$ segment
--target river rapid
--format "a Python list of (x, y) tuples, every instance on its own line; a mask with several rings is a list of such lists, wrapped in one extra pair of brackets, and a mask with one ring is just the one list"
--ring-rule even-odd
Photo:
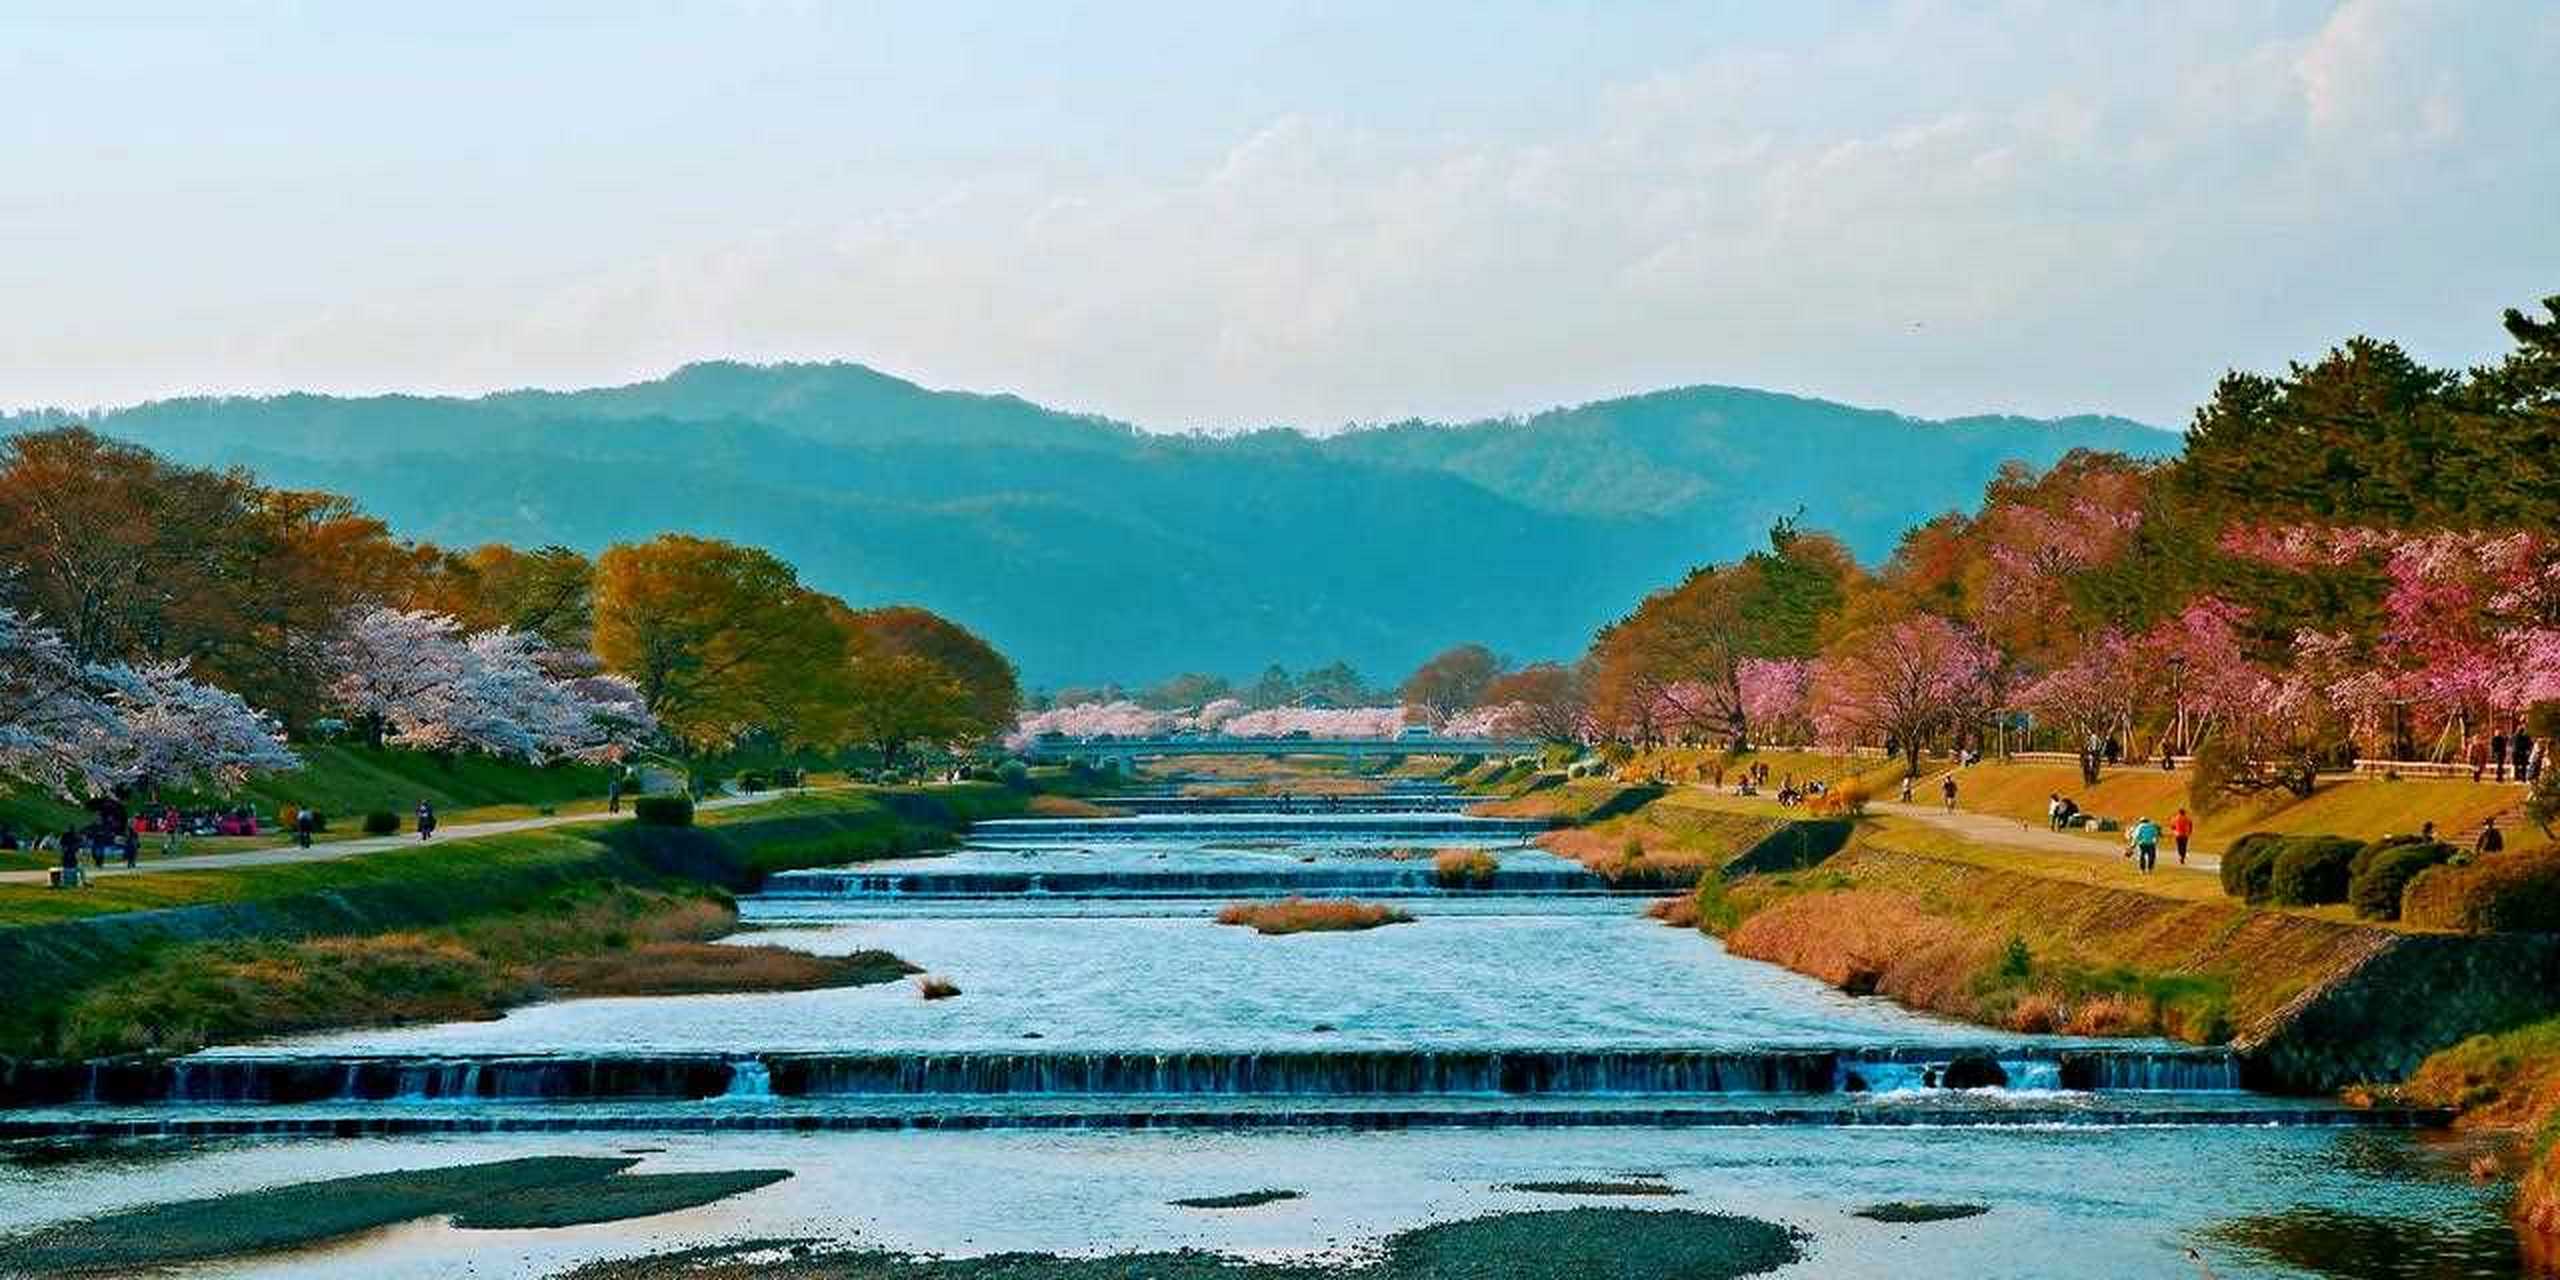
[[(2198, 1274), (2190, 1249), (2220, 1277), (2508, 1277), (2522, 1274), (2499, 1192), (2468, 1180), (2469, 1147), (2394, 1115), (2243, 1092), (2227, 1056), (2163, 1043), (2025, 1036), (1936, 1020), (1728, 955), (1693, 931), (1665, 928), (1576, 866), (1527, 845), (1524, 825), (1464, 817), (1451, 797), (1412, 788), (1351, 806), (1157, 803), (1135, 818), (986, 823), (951, 855), (781, 875), (742, 904), (743, 941), (832, 953), (884, 948), (957, 985), (959, 996), (925, 1001), (913, 983), (817, 992), (561, 1001), (481, 1022), (352, 1030), (213, 1051), (169, 1065), (96, 1073), (55, 1105), (0, 1114), (15, 1141), (0, 1168), (0, 1234), (134, 1205), (326, 1177), (522, 1156), (636, 1153), (640, 1172), (787, 1168), (789, 1180), (695, 1208), (595, 1226), (468, 1231), (434, 1217), (313, 1248), (195, 1267), (206, 1275), (542, 1275), (590, 1261), (748, 1237), (816, 1238), (960, 1258), (1019, 1249), (1078, 1255), (1190, 1248), (1261, 1258), (1333, 1256), (1399, 1230), (1496, 1212), (1598, 1203), (1741, 1213), (1794, 1228), (1805, 1256), (1777, 1276), (2150, 1276)], [(1213, 922), (1224, 902), (1297, 893), (1391, 901), (1415, 920), (1365, 931), (1271, 937)], [(1429, 850), (1489, 849), (1501, 870), (1482, 888), (1439, 888)], [(1926, 1224), (1872, 1221), (1856, 1211), (1895, 1200), (1980, 1205), (1979, 1215)], [(1171, 1202), (1269, 1188), (1301, 1194), (1248, 1209), (1203, 1210)], [(1611, 1200), (1519, 1184), (1613, 1184)], [(1945, 1088), (1950, 1073), (1996, 1084)]]

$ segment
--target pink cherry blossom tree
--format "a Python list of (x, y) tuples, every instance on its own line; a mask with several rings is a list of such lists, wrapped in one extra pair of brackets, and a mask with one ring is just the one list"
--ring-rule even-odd
[(2115, 631), (2106, 631), (2084, 646), (2069, 662), (2027, 683), (2015, 696), (2015, 704), (2064, 731), (2078, 754), (2084, 782), (2097, 782), (2101, 755), (2087, 745), (2125, 733), (2143, 707), (2158, 703), (2168, 691), (2162, 665), (2152, 654)]
[(114, 715), (113, 728), (93, 739), (93, 750), (117, 785), (210, 787), (229, 792), (259, 774), (292, 770), (300, 765), (275, 720), (228, 691), (189, 678), (177, 662), (135, 667), (116, 665), (96, 669)]
[(112, 781), (112, 764), (98, 747), (118, 729), (117, 714), (98, 689), (90, 667), (76, 660), (60, 634), (11, 609), (0, 608), (0, 776), (59, 794), (96, 789)]
[(1748, 658), (1737, 663), (1737, 676), (1743, 713), (1761, 740), (1804, 741), (1811, 735), (1810, 705), (1814, 662), (1809, 659)]
[(1881, 739), (1898, 747), (1911, 774), (1917, 775), (1924, 740), (1976, 720), (1997, 704), (1999, 653), (1980, 634), (1934, 614), (1920, 613), (1896, 621), (1859, 628), (1832, 645), (1817, 662), (1812, 678), (1811, 716), (1825, 740), (1845, 745)]

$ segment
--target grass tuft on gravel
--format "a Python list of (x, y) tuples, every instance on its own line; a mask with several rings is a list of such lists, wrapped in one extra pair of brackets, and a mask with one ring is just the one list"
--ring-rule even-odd
[(698, 1207), (777, 1183), (793, 1176), (787, 1169), (745, 1170), (614, 1176), (590, 1183), (534, 1187), (487, 1199), (456, 1214), (452, 1225), (467, 1229), (553, 1228), (625, 1220)]

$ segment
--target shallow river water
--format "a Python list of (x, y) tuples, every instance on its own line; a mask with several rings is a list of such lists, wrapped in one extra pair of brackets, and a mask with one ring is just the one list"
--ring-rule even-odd
[[(134, 1205), (340, 1175), (538, 1154), (641, 1154), (640, 1172), (781, 1167), (789, 1180), (696, 1209), (567, 1230), (485, 1232), (425, 1220), (313, 1249), (196, 1267), (194, 1275), (545, 1275), (577, 1263), (745, 1237), (804, 1237), (958, 1257), (1021, 1249), (1085, 1255), (1192, 1247), (1259, 1257), (1337, 1256), (1399, 1229), (1504, 1210), (1604, 1203), (1748, 1213), (1802, 1231), (1806, 1257), (1777, 1276), (2194, 1276), (2191, 1248), (2217, 1276), (2502, 1277), (2521, 1274), (2499, 1191), (2470, 1182), (2464, 1145), (2321, 1102), (2244, 1094), (2227, 1057), (2163, 1044), (2026, 1037), (1944, 1022), (1727, 955), (1693, 931), (1665, 928), (1504, 824), (1472, 824), (1428, 800), (1410, 815), (1188, 815), (991, 828), (953, 856), (778, 877), (736, 940), (830, 953), (884, 948), (958, 984), (960, 997), (925, 1002), (910, 983), (825, 992), (555, 1002), (484, 1022), (338, 1032), (220, 1050), (145, 1078), (102, 1075), (62, 1104), (0, 1115), (17, 1133), (53, 1135), (0, 1159), (0, 1233)], [(1230, 897), (1333, 891), (1366, 875), (1417, 919), (1361, 933), (1264, 937), (1211, 920)], [(1487, 891), (1439, 892), (1411, 848), (1490, 847), (1516, 880)], [(1523, 1182), (1634, 1177), (1679, 1194), (1603, 1201), (1510, 1188)], [(1883, 1201), (1966, 1202), (1988, 1211), (1956, 1221), (1895, 1226), (1851, 1213)], [(1304, 1194), (1247, 1210), (1181, 1209), (1169, 1201), (1266, 1188)], [(1937, 1074), (1960, 1059), (1996, 1062), (2006, 1086), (1946, 1090)]]

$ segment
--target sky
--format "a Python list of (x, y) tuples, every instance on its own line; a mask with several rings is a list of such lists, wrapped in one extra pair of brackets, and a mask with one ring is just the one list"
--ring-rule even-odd
[(0, 3), (0, 405), (90, 407), (179, 394), (483, 390), (628, 382), (704, 358), (854, 360), (935, 386), (999, 391), (1169, 429), (1475, 417), (1705, 381), (1793, 391), (1923, 414), (2110, 412), (2180, 426), (2226, 368), (2276, 369), (2359, 332), (2398, 339), (2428, 361), (2470, 364), (2504, 349), (2497, 313), (2560, 290), (2560, 4), (2537, 0), (1614, 3), (636, 3), (580, 8), (265, 3), (140, 10)]

